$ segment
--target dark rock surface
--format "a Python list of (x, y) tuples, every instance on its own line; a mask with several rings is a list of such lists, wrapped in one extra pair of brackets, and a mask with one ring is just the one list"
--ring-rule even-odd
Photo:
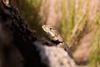
[(38, 39), (34, 36), (35, 32), (36, 31), (29, 29), (29, 28), (26, 22), (21, 16), (19, 13), (18, 9), (13, 6), (7, 7), (2, 3), (2, 0), (0, 0), (0, 56), (1, 54), (0, 59), (0, 67), (41, 67), (39, 66), (44, 67), (46, 67), (46, 65), (42, 64), (40, 60), (39, 52), (35, 50), (37, 49), (36, 48), (32, 42), (36, 41)]

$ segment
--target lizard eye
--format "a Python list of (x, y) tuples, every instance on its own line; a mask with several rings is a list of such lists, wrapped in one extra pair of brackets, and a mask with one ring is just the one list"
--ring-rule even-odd
[(52, 29), (51, 27), (50, 30)]

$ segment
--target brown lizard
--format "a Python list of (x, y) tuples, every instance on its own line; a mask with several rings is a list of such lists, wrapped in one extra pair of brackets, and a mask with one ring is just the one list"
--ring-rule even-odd
[(43, 25), (42, 27), (44, 31), (45, 31), (52, 43), (56, 44), (58, 46), (56, 47), (64, 48), (65, 51), (67, 51), (70, 57), (73, 58), (72, 54), (68, 46), (60, 34), (53, 26), (49, 25)]

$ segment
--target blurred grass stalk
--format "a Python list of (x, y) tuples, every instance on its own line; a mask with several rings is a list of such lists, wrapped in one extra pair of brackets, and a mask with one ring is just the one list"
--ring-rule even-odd
[[(93, 27), (90, 27), (92, 32), (94, 33), (94, 35), (92, 39), (91, 38), (91, 42), (90, 46), (91, 50), (89, 58), (89, 65), (91, 65), (91, 67), (97, 67), (99, 63), (100, 66), (100, 6), (98, 6), (98, 10), (99, 8), (98, 12), (97, 10), (98, 16), (93, 20), (97, 19), (97, 21), (95, 22), (89, 22), (89, 18), (88, 13), (89, 15), (89, 8), (91, 7), (89, 7), (91, 0), (88, 0), (86, 5), (86, 9), (83, 13), (81, 9), (83, 8), (82, 5), (83, 2), (80, 0), (79, 1), (77, 5), (76, 3), (75, 5), (75, 0), (68, 0), (68, 12), (66, 12), (66, 11), (65, 0), (63, 0), (61, 3), (62, 13), (62, 17), (60, 21), (61, 26), (60, 27), (60, 31), (64, 39), (68, 44), (68, 45), (72, 47), (73, 46), (78, 43), (78, 41), (81, 37), (78, 36), (82, 33), (80, 32), (86, 32), (83, 30), (85, 26), (85, 24), (92, 23), (89, 25)], [(94, 29), (97, 31), (95, 32), (93, 32), (93, 30), (96, 26), (98, 28)], [(68, 14), (68, 17), (66, 17), (66, 13)], [(74, 6), (76, 5), (76, 7)]]
[[(60, 30), (62, 35), (64, 39), (68, 44), (70, 46), (74, 46), (72, 45), (76, 43), (77, 44), (78, 39), (77, 39), (81, 32), (82, 30), (83, 32), (83, 29), (87, 20), (88, 8), (90, 1), (91, 0), (88, 0), (86, 7), (87, 7), (85, 11), (84, 12), (81, 10), (82, 6), (82, 1), (80, 0), (79, 1), (78, 5), (77, 3), (76, 5), (75, 0), (68, 0), (68, 11), (67, 13), (66, 10), (65, 1), (64, 0), (61, 2), (62, 10), (62, 17), (60, 22), (61, 26), (61, 29)], [(66, 17), (66, 13), (68, 14), (67, 19)]]
[[(89, 63), (91, 66), (92, 67), (99, 67), (100, 65), (100, 5), (98, 5), (97, 16), (95, 17), (96, 21), (95, 23), (97, 24), (95, 24), (96, 26), (95, 30), (94, 28), (92, 28), (94, 32), (94, 35), (91, 41), (91, 46), (90, 44), (91, 50), (89, 58)], [(99, 0), (99, 2), (100, 2), (100, 1)], [(93, 26), (92, 25), (92, 27), (93, 27)]]

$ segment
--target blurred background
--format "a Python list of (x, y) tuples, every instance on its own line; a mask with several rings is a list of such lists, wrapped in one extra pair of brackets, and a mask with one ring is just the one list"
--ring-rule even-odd
[(30, 28), (34, 30), (36, 30), (36, 36), (37, 38), (46, 37), (44, 32), (41, 27), (44, 24), (49, 24), (55, 26), (58, 31), (60, 32), (64, 39), (66, 41), (72, 52), (76, 63), (81, 66), (87, 66), (89, 65), (91, 67), (100, 67), (100, 18), (100, 0), (13, 0), (12, 4), (18, 8), (20, 12), (20, 13), (27, 22), (28, 23)]

